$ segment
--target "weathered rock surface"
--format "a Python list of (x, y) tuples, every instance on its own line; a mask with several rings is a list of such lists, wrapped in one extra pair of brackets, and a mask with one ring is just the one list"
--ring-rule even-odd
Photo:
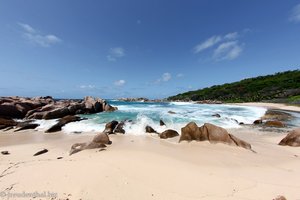
[(159, 134), (159, 137), (162, 139), (172, 138), (180, 135), (179, 134), (178, 132), (174, 130), (169, 129)]
[(287, 200), (285, 197), (280, 195), (281, 196), (278, 196), (274, 199), (272, 200)]
[(284, 123), (280, 121), (274, 121), (276, 120), (272, 121), (268, 121), (263, 125), (270, 127), (274, 127), (281, 128), (285, 127), (285, 124)]
[(76, 143), (71, 146), (71, 149), (69, 155), (71, 155), (73, 154), (81, 151), (87, 149), (104, 148), (108, 145), (112, 144), (112, 143), (109, 138), (109, 136), (105, 133), (100, 133), (96, 135), (91, 142), (81, 143)]
[(270, 109), (268, 110), (267, 110), (265, 114), (262, 118), (262, 120), (270, 120), (283, 121), (287, 121), (293, 119), (294, 117), (290, 114), (284, 111), (278, 110)]
[(61, 131), (62, 127), (71, 122), (74, 122), (83, 120), (83, 119), (77, 116), (69, 115), (67, 116), (66, 116), (58, 120), (58, 122), (47, 130), (44, 132), (49, 133), (54, 132)]
[(115, 133), (120, 133), (125, 134), (125, 131), (123, 127), (124, 127), (125, 123), (123, 120), (122, 122), (118, 123), (118, 124), (115, 129), (114, 132)]
[(115, 131), (114, 133), (115, 129), (119, 123), (119, 122), (114, 120), (110, 122), (105, 125), (105, 129), (104, 129), (103, 133), (111, 134), (115, 133)]
[(46, 97), (36, 97), (32, 98), (14, 97), (0, 97), (0, 116), (5, 117), (15, 118), (22, 119), (24, 118), (29, 119), (54, 119), (61, 118), (68, 115), (96, 113), (106, 111), (113, 111), (118, 109), (109, 105), (105, 100), (98, 98), (94, 98), (89, 96), (85, 97), (83, 101), (73, 100), (63, 100), (55, 101), (52, 97), (48, 96)]
[(279, 145), (285, 146), (300, 147), (300, 128), (296, 129), (288, 133), (286, 137), (282, 139), (279, 143)]
[(233, 135), (228, 133), (224, 128), (216, 126), (212, 124), (206, 123), (202, 126), (198, 127), (196, 123), (192, 122), (191, 122), (181, 129), (181, 136), (179, 142), (184, 141), (182, 140), (190, 141), (194, 140), (199, 141), (208, 141), (211, 143), (219, 143), (219, 142), (235, 146), (237, 146), (245, 148), (251, 150), (251, 145), (248, 143), (238, 138)]
[(258, 124), (262, 124), (264, 122), (260, 119), (258, 119), (254, 121), (253, 124), (258, 125)]
[(41, 150), (35, 153), (33, 156), (36, 156), (47, 153), (49, 151), (46, 149), (42, 149), (44, 150)]

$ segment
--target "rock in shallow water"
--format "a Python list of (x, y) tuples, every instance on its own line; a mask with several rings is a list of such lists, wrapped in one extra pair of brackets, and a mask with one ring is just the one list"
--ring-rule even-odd
[(283, 122), (275, 120), (271, 121), (267, 121), (264, 125), (270, 127), (274, 127), (281, 128), (285, 127), (285, 124)]
[(152, 127), (147, 125), (145, 128), (146, 133), (157, 133), (157, 131), (152, 128)]
[(62, 127), (71, 122), (74, 122), (83, 120), (83, 119), (77, 116), (76, 116), (69, 115), (64, 117), (60, 119), (59, 119), (58, 123), (57, 123), (51, 127), (47, 130), (44, 132), (48, 133), (60, 131), (62, 130)]
[(178, 132), (174, 130), (169, 129), (159, 134), (159, 137), (162, 139), (172, 138), (180, 135), (179, 134)]
[(166, 125), (163, 120), (160, 120), (160, 126), (165, 126)]

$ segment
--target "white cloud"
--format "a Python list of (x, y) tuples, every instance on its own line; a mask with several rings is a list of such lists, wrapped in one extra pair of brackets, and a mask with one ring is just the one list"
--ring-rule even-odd
[(28, 24), (18, 23), (25, 31), (31, 33), (35, 33), (36, 32), (34, 28), (33, 28), (29, 25)]
[(27, 24), (22, 23), (18, 23), (21, 28), (23, 29), (23, 33), (22, 34), (24, 38), (34, 44), (36, 44), (42, 47), (49, 47), (53, 45), (61, 42), (62, 40), (56, 36), (52, 34), (48, 34), (44, 35), (41, 34), (36, 30), (34, 28)]
[(289, 20), (294, 22), (299, 23), (300, 21), (300, 4), (297, 5), (292, 9)]
[(122, 86), (127, 82), (124, 80), (118, 80), (114, 82), (114, 85), (117, 86)]
[(224, 39), (229, 40), (234, 40), (238, 38), (239, 34), (236, 32), (231, 32), (233, 33), (229, 33), (224, 36)]
[(222, 40), (223, 39), (219, 36), (213, 36), (209, 38), (203, 42), (194, 47), (194, 53), (198, 53), (204, 50), (213, 46)]
[(82, 89), (94, 89), (95, 87), (95, 85), (80, 85), (79, 87)]
[(117, 59), (125, 56), (125, 50), (121, 47), (113, 47), (115, 48), (111, 48), (109, 51), (109, 55), (107, 55), (107, 59), (110, 61), (116, 61)]
[(242, 46), (237, 39), (241, 35), (237, 32), (232, 32), (224, 35), (217, 36), (213, 36), (209, 38), (194, 48), (194, 53), (199, 53), (209, 48), (214, 48), (212, 58), (215, 60), (232, 60), (236, 59), (240, 55), (243, 50)]
[(214, 51), (213, 58), (217, 60), (232, 60), (238, 57), (241, 53), (243, 49), (242, 49), (241, 45), (239, 45), (238, 41), (228, 41), (230, 42), (225, 42), (220, 44)]
[(180, 73), (179, 73), (175, 76), (178, 78), (180, 78), (184, 76), (184, 74)]
[(170, 80), (171, 78), (171, 74), (169, 73), (164, 73), (162, 76), (162, 81), (166, 82)]
[(154, 82), (156, 84), (158, 84), (162, 82), (168, 82), (172, 77), (172, 75), (170, 73), (166, 72), (167, 73), (163, 73), (161, 77)]

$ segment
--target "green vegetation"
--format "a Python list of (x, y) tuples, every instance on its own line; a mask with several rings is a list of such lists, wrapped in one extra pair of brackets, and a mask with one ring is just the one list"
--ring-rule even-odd
[(266, 101), (288, 103), (300, 103), (300, 70), (295, 70), (293, 71), (289, 71), (277, 73), (276, 74), (245, 79), (238, 82), (224, 84), (222, 85), (217, 85), (210, 87), (194, 91), (191, 91), (173, 96), (168, 98), (168, 100), (178, 100), (187, 101), (191, 100), (195, 101), (208, 100), (216, 100), (226, 102), (251, 102)]

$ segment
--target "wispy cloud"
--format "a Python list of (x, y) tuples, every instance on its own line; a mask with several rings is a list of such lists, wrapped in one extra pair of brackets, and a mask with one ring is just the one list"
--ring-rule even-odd
[(125, 56), (125, 50), (121, 47), (113, 47), (115, 48), (111, 48), (109, 51), (109, 55), (108, 53), (107, 58), (109, 61), (116, 61), (117, 59)]
[(210, 48), (214, 48), (213, 51), (212, 59), (217, 60), (215, 61), (224, 60), (233, 60), (240, 56), (243, 50), (243, 47), (237, 39), (241, 36), (238, 32), (232, 32), (224, 35), (214, 36), (211, 37), (207, 39), (201, 43), (195, 46), (193, 52), (196, 54), (201, 52)]
[(224, 36), (224, 39), (227, 40), (234, 40), (238, 38), (239, 36), (240, 35), (236, 32), (231, 32), (233, 33), (229, 33)]
[(239, 41), (228, 41), (230, 42), (225, 42), (220, 44), (214, 51), (213, 57), (217, 60), (232, 60), (236, 58), (241, 54), (242, 50), (243, 50), (241, 45), (237, 42)]
[(62, 40), (56, 36), (52, 34), (46, 34), (44, 35), (42, 34), (31, 26), (27, 24), (22, 23), (18, 23), (18, 24), (22, 29), (23, 30), (22, 35), (26, 40), (34, 44), (38, 45), (42, 47), (49, 47), (53, 45), (61, 42)]
[(289, 19), (289, 20), (293, 22), (298, 23), (300, 22), (300, 4), (296, 5), (291, 11), (291, 13)]
[(194, 53), (198, 53), (204, 50), (213, 46), (219, 42), (221, 41), (221, 37), (219, 36), (213, 36), (209, 38), (203, 42), (199, 44), (194, 47)]
[(124, 80), (118, 80), (114, 82), (114, 85), (119, 87), (122, 86), (126, 84), (126, 81)]
[(93, 89), (97, 87), (94, 85), (80, 85), (79, 88), (82, 89)]
[(159, 79), (158, 79), (153, 83), (158, 84), (159, 84), (163, 82), (168, 82), (170, 79), (171, 81), (172, 75), (168, 72), (164, 73), (163, 73)]

